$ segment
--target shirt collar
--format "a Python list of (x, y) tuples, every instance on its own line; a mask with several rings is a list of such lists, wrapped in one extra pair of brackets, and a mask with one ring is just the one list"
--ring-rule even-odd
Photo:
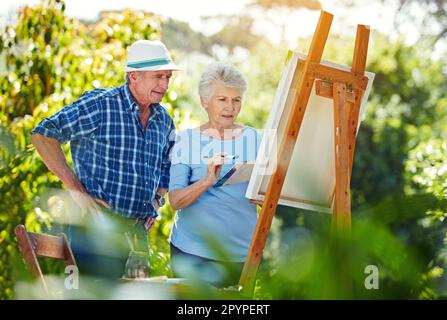
[(132, 95), (130, 91), (128, 83), (127, 82), (124, 86), (124, 98), (127, 106), (132, 112), (139, 107)]

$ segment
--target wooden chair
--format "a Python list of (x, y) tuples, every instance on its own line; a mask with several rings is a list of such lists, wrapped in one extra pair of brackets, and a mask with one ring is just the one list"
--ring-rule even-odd
[(66, 236), (63, 232), (57, 236), (28, 232), (24, 225), (18, 225), (15, 229), (15, 233), (18, 240), (19, 247), (22, 253), (24, 260), (34, 279), (39, 280), (43, 286), (46, 293), (49, 295), (49, 291), (41, 270), (37, 257), (46, 257), (61, 260), (63, 260), (65, 266), (73, 265), (77, 266), (71, 249)]

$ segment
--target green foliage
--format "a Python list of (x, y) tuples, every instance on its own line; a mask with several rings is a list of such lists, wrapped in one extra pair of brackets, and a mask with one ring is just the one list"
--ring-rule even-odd
[(447, 165), (446, 161), (447, 157), (447, 145), (445, 140), (437, 139), (432, 139), (422, 142), (410, 151), (408, 160), (406, 163), (406, 169), (409, 174), (411, 174), (411, 182), (414, 188), (421, 189), (425, 192), (432, 194), (440, 199), (447, 199)]
[[(248, 61), (241, 63), (241, 70), (247, 78), (248, 86), (247, 95), (245, 99), (243, 108), (240, 115), (240, 121), (245, 124), (262, 129), (268, 117), (269, 110), (278, 84), (282, 73), (282, 68), (285, 64), (285, 59), (287, 55), (287, 51), (285, 45), (276, 46), (265, 40), (259, 42), (253, 47)], [(267, 52), (273, 54), (264, 54)]]
[(254, 23), (254, 19), (247, 15), (236, 15), (234, 16), (213, 17), (214, 21), (215, 19), (221, 20), (224, 27), (218, 32), (210, 36), (210, 41), (211, 40), (213, 44), (224, 46), (231, 51), (238, 46), (243, 47), (250, 49), (254, 48), (261, 40), (262, 42), (262, 37), (252, 33)]
[[(414, 194), (418, 194), (422, 193), (431, 195), (436, 199), (430, 202), (439, 204), (425, 209), (425, 215), (420, 221), (420, 225), (425, 229), (426, 233), (433, 239), (432, 244), (430, 261), (431, 269), (439, 272), (436, 278), (432, 280), (434, 286), (441, 295), (446, 296), (447, 292), (445, 269), (447, 268), (447, 228), (446, 224), (447, 212), (447, 168), (446, 164), (447, 154), (447, 146), (444, 140), (434, 138), (422, 142), (410, 151), (405, 167), (409, 181), (408, 182), (407, 193)], [(430, 272), (426, 275), (428, 276), (433, 272)]]
[[(41, 202), (41, 197), (48, 188), (60, 188), (61, 184), (55, 176), (50, 173), (30, 144), (29, 131), (43, 118), (50, 115), (79, 97), (84, 91), (99, 87), (117, 86), (124, 82), (124, 72), (120, 69), (125, 59), (125, 47), (138, 39), (158, 39), (160, 35), (160, 19), (152, 14), (126, 10), (119, 12), (103, 13), (100, 21), (87, 26), (74, 19), (69, 18), (64, 14), (65, 6), (62, 0), (47, 0), (34, 6), (25, 6), (18, 11), (16, 23), (6, 25), (1, 33), (0, 49), (2, 53), (1, 58), (6, 68), (0, 79), (0, 137), (2, 145), (0, 152), (0, 188), (1, 192), (0, 213), (0, 299), (13, 298), (13, 285), (16, 277), (23, 265), (21, 261), (16, 259), (17, 249), (13, 228), (22, 222), (32, 232), (52, 231), (53, 225), (52, 215), (41, 208), (49, 205)], [(155, 248), (166, 239), (166, 231), (156, 228), (152, 232), (155, 251), (160, 252), (154, 262), (155, 267), (166, 268), (167, 252), (165, 245), (160, 251)], [(55, 271), (54, 264), (45, 260), (43, 272)], [(171, 114), (175, 113), (173, 102), (169, 97), (165, 100)], [(177, 115), (178, 120), (182, 120), (181, 115)], [(67, 154), (69, 148), (63, 147)]]
[[(445, 174), (446, 100), (446, 65), (444, 60), (433, 60), (425, 48), (408, 46), (401, 40), (393, 41), (379, 34), (373, 34), (370, 44), (367, 69), (376, 74), (366, 111), (366, 116), (358, 134), (351, 185), (354, 223), (358, 220), (371, 221), (370, 232), (381, 234), (392, 247), (393, 242), (400, 242), (401, 250), (407, 252), (411, 260), (401, 264), (401, 270), (411, 268), (411, 276), (400, 279), (387, 271), (380, 283), (386, 283), (386, 291), (380, 290), (377, 298), (437, 298), (446, 296), (446, 279), (444, 271), (446, 267), (446, 236), (445, 214), (447, 210), (446, 178)], [(335, 37), (333, 43), (326, 48), (324, 58), (349, 66), (352, 55), (352, 44), (345, 44)], [(353, 238), (353, 243), (364, 247), (358, 251), (370, 256), (370, 249), (366, 245), (373, 235), (363, 238)], [(388, 259), (379, 259), (381, 268), (389, 270)], [(337, 265), (326, 256), (317, 258), (331, 266)], [(289, 295), (309, 298), (310, 292), (296, 292)], [(374, 298), (359, 290), (354, 297)], [(309, 275), (303, 280), (312, 282), (318, 275)], [(312, 226), (311, 230), (314, 234), (319, 229)], [(353, 232), (360, 226), (353, 224)], [(360, 282), (353, 287), (362, 288)], [(411, 278), (418, 279), (419, 283), (415, 283)]]
[(169, 243), (168, 238), (174, 222), (175, 211), (172, 209), (167, 200), (167, 204), (160, 210), (160, 215), (161, 219), (157, 221), (149, 234), (149, 246), (151, 261), (152, 276), (165, 275), (172, 277), (172, 273), (170, 268)]
[(163, 40), (165, 44), (170, 50), (175, 49), (181, 48), (185, 52), (203, 52), (211, 55), (211, 48), (213, 43), (211, 39), (202, 34), (191, 29), (188, 23), (168, 18), (163, 22), (162, 35)]
[(445, 135), (445, 126), (437, 125), (438, 130), (432, 131), (432, 125), (445, 118), (445, 111), (441, 106), (445, 106), (446, 89), (445, 74), (445, 62), (431, 60), (424, 49), (406, 46), (402, 41), (392, 42), (388, 39), (376, 35), (368, 61), (367, 69), (376, 73), (372, 92), (366, 114), (365, 120), (359, 133), (354, 168), (353, 189), (359, 190), (355, 193), (356, 200), (355, 204), (361, 204), (362, 199), (379, 199), (389, 193), (404, 189), (405, 181), (404, 167), (408, 152), (420, 142), (430, 138), (433, 134), (439, 137)]
[[(421, 270), (423, 269), (413, 252), (385, 228), (370, 221), (360, 221), (353, 224), (351, 238), (335, 234), (330, 235), (329, 217), (313, 216), (312, 230), (302, 226), (296, 226), (285, 230), (288, 236), (274, 256), (269, 259), (260, 271), (255, 296), (260, 299), (390, 299), (417, 298), (423, 287)], [(370, 265), (378, 266), (379, 274), (379, 290), (368, 290), (365, 286), (365, 268)], [(351, 283), (351, 288), (340, 289), (346, 283)]]
[[(261, 266), (254, 298), (302, 298), (306, 299), (347, 297), (371, 299), (387, 298), (414, 299), (446, 298), (447, 294), (447, 228), (446, 224), (447, 208), (447, 146), (447, 103), (446, 60), (431, 58), (431, 47), (406, 45), (402, 39), (392, 39), (372, 32), (367, 69), (376, 74), (365, 117), (358, 135), (351, 183), (353, 215), (353, 232), (351, 240), (343, 238), (334, 243), (330, 241), (330, 216), (304, 212), (290, 208), (279, 208)], [(46, 193), (52, 188), (61, 189), (61, 183), (48, 171), (30, 144), (29, 131), (42, 119), (78, 98), (85, 90), (119, 85), (125, 80), (121, 67), (125, 57), (125, 47), (137, 39), (160, 39), (161, 20), (151, 14), (127, 10), (118, 12), (103, 12), (99, 20), (87, 25), (64, 15), (64, 1), (48, 0), (36, 6), (25, 6), (18, 11), (16, 23), (5, 26), (0, 39), (2, 74), (0, 81), (0, 273), (0, 299), (14, 298), (13, 283), (27, 274), (19, 257), (13, 234), (14, 226), (23, 222), (30, 231), (55, 231), (53, 205)], [(238, 122), (262, 129), (267, 118), (288, 50), (286, 43), (272, 44), (263, 37), (252, 35), (251, 22), (230, 17), (229, 23), (223, 31), (210, 37), (194, 32), (186, 24), (170, 20), (165, 21), (163, 35), (169, 48), (173, 48), (176, 62), (187, 67), (184, 73), (176, 74), (170, 89), (163, 102), (180, 130), (207, 120), (196, 93), (198, 80), (206, 64), (217, 60), (235, 64), (246, 76), (249, 86)], [(173, 223), (174, 211), (167, 204), (150, 235), (152, 275), (170, 275), (168, 237)], [(331, 34), (323, 58), (348, 66), (351, 62), (354, 40)], [(337, 243), (346, 249), (350, 258), (342, 263), (352, 276), (353, 291), (327, 296), (327, 288), (336, 288), (340, 261), (335, 253)], [(379, 266), (381, 291), (369, 291), (364, 288), (365, 266), (370, 264)], [(271, 9), (291, 2), (255, 1), (255, 4)], [(302, 39), (297, 51), (306, 52), (310, 43), (309, 39)], [(57, 272), (57, 266), (44, 261), (44, 271)], [(319, 1), (303, 1), (294, 4), (319, 4)], [(212, 297), (205, 289), (198, 297)]]

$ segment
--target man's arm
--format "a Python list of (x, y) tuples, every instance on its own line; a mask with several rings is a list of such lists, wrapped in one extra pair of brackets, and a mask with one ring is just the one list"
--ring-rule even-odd
[[(48, 118), (43, 119), (31, 132), (31, 141), (36, 148), (43, 161), (50, 171), (56, 175), (69, 190), (76, 203), (82, 207), (86, 206), (95, 209), (94, 211), (98, 211), (99, 207), (93, 199), (88, 193), (84, 186), (67, 163), (65, 156), (60, 145), (69, 141), (91, 135), (98, 127), (101, 120), (100, 115), (100, 111), (92, 92), (86, 92), (82, 97), (59, 111)], [(107, 203), (99, 199), (94, 199), (108, 208), (109, 207)]]
[(69, 166), (67, 162), (59, 141), (53, 138), (36, 133), (31, 134), (31, 142), (35, 147), (48, 169), (57, 176), (68, 189), (75, 190), (82, 192), (86, 192), (83, 186)]

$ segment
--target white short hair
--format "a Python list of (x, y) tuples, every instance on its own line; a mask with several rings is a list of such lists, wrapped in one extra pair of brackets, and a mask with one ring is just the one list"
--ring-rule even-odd
[(241, 72), (236, 68), (234, 66), (222, 63), (214, 63), (207, 66), (201, 77), (199, 81), (198, 91), (200, 96), (206, 100), (204, 101), (209, 101), (212, 94), (212, 89), (213, 85), (217, 82), (221, 82), (225, 86), (234, 88), (238, 89), (242, 98), (247, 88), (247, 82)]

